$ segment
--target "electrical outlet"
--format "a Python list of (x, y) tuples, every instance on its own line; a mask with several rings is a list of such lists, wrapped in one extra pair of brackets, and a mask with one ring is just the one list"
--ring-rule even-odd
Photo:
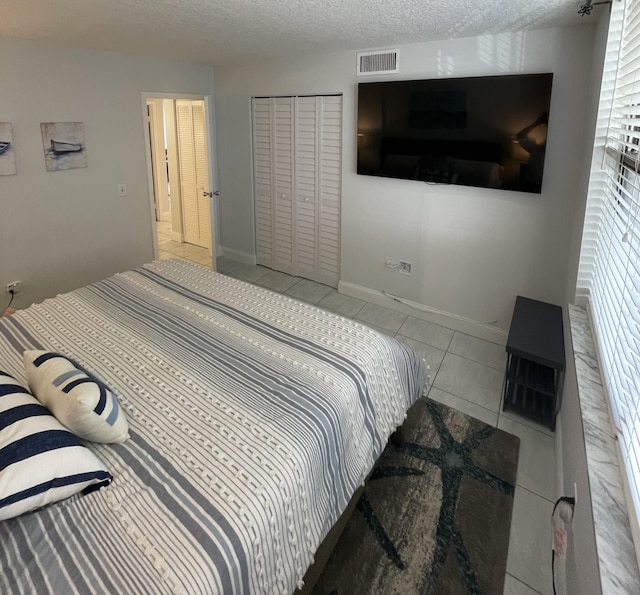
[(401, 274), (410, 275), (411, 275), (412, 263), (405, 261), (399, 261), (398, 270)]
[(126, 197), (127, 195), (127, 191), (126, 184), (118, 184), (117, 189), (118, 197)]
[(398, 266), (397, 262), (391, 257), (385, 257), (385, 268), (391, 270), (392, 270)]
[(22, 282), (20, 281), (12, 281), (14, 282), (7, 283), (6, 286), (6, 292), (16, 294), (20, 292), (22, 287)]

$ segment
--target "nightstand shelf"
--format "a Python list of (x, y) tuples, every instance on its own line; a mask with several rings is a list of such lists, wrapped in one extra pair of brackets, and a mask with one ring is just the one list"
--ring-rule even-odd
[(562, 313), (562, 309), (557, 306), (518, 296), (515, 307), (506, 347), (508, 358), (504, 384), (503, 410), (511, 410), (549, 427), (554, 431), (557, 413), (560, 407), (563, 376), (565, 364)]

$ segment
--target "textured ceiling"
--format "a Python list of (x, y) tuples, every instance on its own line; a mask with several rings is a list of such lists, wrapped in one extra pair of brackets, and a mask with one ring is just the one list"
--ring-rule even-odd
[(592, 16), (581, 18), (577, 13), (582, 0), (0, 0), (0, 35), (43, 40), (85, 47), (151, 55), (216, 65), (258, 57), (286, 55), (292, 52), (313, 52), (386, 47), (399, 44), (581, 23), (592, 23), (606, 7), (596, 7)]

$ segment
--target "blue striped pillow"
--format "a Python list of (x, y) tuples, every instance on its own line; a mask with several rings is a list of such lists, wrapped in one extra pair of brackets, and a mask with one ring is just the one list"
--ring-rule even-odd
[(129, 437), (127, 420), (115, 394), (103, 383), (67, 357), (53, 352), (31, 350), (23, 352), (27, 379), (32, 392), (41, 403), (50, 410), (63, 425), (82, 438), (93, 442), (112, 443), (123, 442)]
[(83, 446), (79, 438), (66, 429), (22, 386), (12, 377), (4, 372), (0, 372), (0, 520), (11, 518), (32, 510), (63, 499), (81, 491), (88, 492), (109, 484), (112, 480), (112, 476), (90, 450)]

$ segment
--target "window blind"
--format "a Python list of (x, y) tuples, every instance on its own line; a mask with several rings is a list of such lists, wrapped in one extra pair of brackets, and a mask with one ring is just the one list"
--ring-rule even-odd
[(637, 519), (640, 515), (640, 113), (640, 4), (637, 0), (613, 1), (601, 92), (593, 162), (586, 209), (578, 281), (577, 295), (584, 294), (589, 302), (604, 380), (609, 396)]

